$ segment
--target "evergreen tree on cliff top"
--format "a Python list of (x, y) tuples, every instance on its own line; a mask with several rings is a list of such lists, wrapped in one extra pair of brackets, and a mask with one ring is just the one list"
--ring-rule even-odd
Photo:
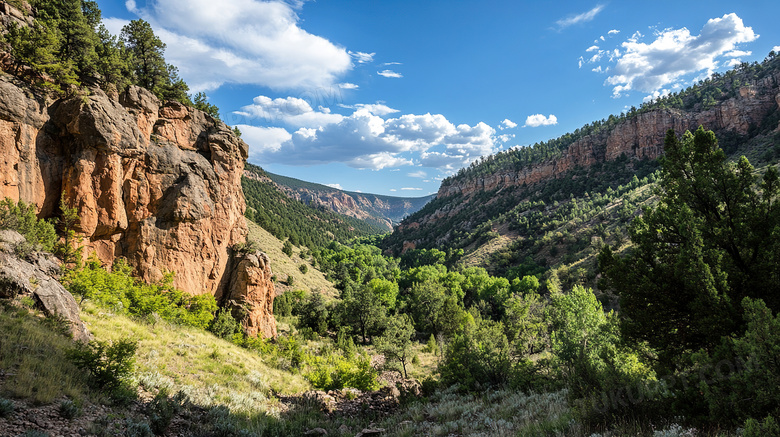
[(153, 91), (165, 83), (168, 76), (168, 69), (163, 55), (166, 45), (154, 33), (150, 24), (142, 19), (132, 21), (122, 28), (121, 38), (130, 54), (135, 68), (136, 84)]
[(643, 216), (634, 220), (629, 230), (635, 250), (621, 259), (606, 246), (599, 257), (600, 267), (610, 285), (619, 293), (624, 333), (634, 340), (645, 341), (661, 352), (660, 361), (671, 368), (683, 364), (677, 359), (686, 352), (717, 345), (722, 337), (744, 331), (741, 304), (744, 297), (761, 298), (774, 311), (780, 310), (780, 208), (778, 204), (779, 181), (777, 168), (770, 167), (758, 182), (753, 168), (744, 156), (737, 162), (728, 162), (713, 133), (700, 127), (695, 133), (686, 132), (679, 140), (672, 130), (667, 133), (659, 189), (660, 201), (654, 209), (645, 209)]

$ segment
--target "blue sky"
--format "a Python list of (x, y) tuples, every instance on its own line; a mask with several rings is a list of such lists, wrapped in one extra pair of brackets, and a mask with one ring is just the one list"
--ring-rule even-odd
[(436, 192), (442, 179), (484, 155), (553, 138), (667, 92), (674, 91), (739, 62), (761, 61), (772, 49), (780, 51), (780, 3), (773, 1), (730, 2), (716, 1), (593, 2), (457, 1), (378, 1), (137, 0), (128, 2), (99, 0), (106, 26), (116, 35), (129, 19), (145, 18), (167, 45), (166, 55), (194, 91), (204, 91), (221, 110), (223, 120), (240, 128), (250, 148), (249, 161), (279, 174), (349, 190), (414, 198)]

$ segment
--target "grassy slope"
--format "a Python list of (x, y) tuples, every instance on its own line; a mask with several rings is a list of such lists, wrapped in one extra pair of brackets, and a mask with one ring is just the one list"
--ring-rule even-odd
[[(315, 268), (307, 261), (300, 258), (301, 248), (293, 247), (293, 254), (290, 258), (282, 252), (283, 243), (267, 231), (255, 223), (248, 221), (249, 231), (248, 239), (259, 243), (260, 247), (269, 257), (273, 274), (278, 278), (275, 287), (277, 295), (289, 290), (318, 291), (331, 298), (338, 296), (338, 290), (325, 278), (324, 274)], [(293, 274), (295, 281), (293, 286), (288, 286), (283, 283), (289, 276)], [(307, 274), (302, 274), (298, 268), (305, 263), (308, 267)]]
[(256, 352), (242, 348), (199, 329), (171, 325), (165, 322), (150, 324), (141, 323), (125, 316), (110, 313), (103, 309), (88, 305), (81, 315), (93, 335), (100, 340), (117, 340), (124, 337), (129, 337), (139, 341), (136, 356), (136, 373), (139, 380), (147, 389), (167, 387), (173, 392), (183, 390), (196, 403), (204, 406), (222, 404), (230, 406), (231, 410), (248, 411), (265, 411), (272, 408), (276, 401), (267, 397), (271, 390), (278, 393), (289, 394), (304, 391), (310, 388), (309, 383), (299, 375), (275, 368)]

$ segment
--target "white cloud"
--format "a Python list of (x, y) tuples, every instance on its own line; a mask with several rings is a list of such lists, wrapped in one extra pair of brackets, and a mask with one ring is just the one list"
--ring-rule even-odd
[(404, 65), (400, 62), (385, 62), (387, 63), (382, 63), (381, 66), (399, 65)]
[[(138, 10), (132, 0), (125, 3), (129, 10), (151, 23), (157, 35), (167, 44), (166, 60), (179, 67), (181, 76), (188, 82), (192, 91), (203, 91), (217, 88), (225, 83), (250, 84), (265, 86), (274, 89), (298, 89), (336, 86), (337, 79), (352, 68), (352, 60), (347, 51), (324, 38), (307, 32), (299, 26), (299, 18), (292, 5), (281, 1), (233, 0), (157, 0)], [(107, 18), (107, 27), (114, 32), (119, 19)]]
[(342, 83), (338, 84), (338, 87), (342, 89), (358, 89), (359, 87), (358, 85), (351, 83)]
[(599, 47), (595, 45), (591, 46), (584, 51), (589, 52), (595, 51), (600, 49), (599, 48)]
[(242, 107), (240, 111), (235, 112), (236, 115), (252, 119), (260, 119), (277, 123), (282, 123), (297, 127), (316, 127), (339, 122), (343, 119), (342, 115), (330, 113), (329, 109), (320, 106), (318, 110), (314, 110), (306, 100), (296, 97), (292, 97), (272, 99), (266, 96), (262, 96), (254, 97), (253, 104)]
[(572, 25), (584, 22), (588, 22), (594, 19), (599, 12), (604, 9), (604, 5), (599, 5), (586, 12), (582, 13), (562, 19), (555, 22), (561, 30)]
[(614, 29), (608, 31), (608, 35), (614, 35), (620, 33), (620, 30)]
[(356, 52), (348, 51), (348, 54), (354, 58), (358, 63), (366, 63), (373, 62), (374, 56), (377, 54), (375, 53)]
[(645, 92), (652, 92), (674, 83), (683, 76), (697, 72), (714, 70), (718, 65), (716, 58), (734, 51), (737, 44), (751, 42), (758, 38), (751, 27), (746, 27), (741, 19), (734, 13), (711, 19), (704, 26), (698, 36), (691, 35), (688, 29), (667, 29), (657, 33), (655, 40), (648, 44), (640, 42), (641, 34), (637, 33), (622, 44), (625, 53), (615, 56), (617, 63), (613, 70), (614, 74), (607, 79), (606, 83), (613, 86), (613, 97), (619, 97), (629, 90), (639, 90)]
[(557, 117), (551, 114), (547, 117), (541, 114), (535, 114), (527, 117), (524, 127), (535, 127), (553, 125), (557, 125)]
[(424, 190), (422, 188), (408, 187), (404, 187), (400, 189), (406, 191), (420, 191)]
[(407, 173), (407, 176), (417, 178), (423, 179), (427, 177), (427, 173), (424, 171), (421, 170), (419, 171)]
[(336, 183), (330, 183), (328, 184), (323, 184), (325, 185), (332, 188), (340, 190), (343, 190), (343, 188), (340, 184)]
[(392, 188), (388, 190), (391, 192), (397, 192), (397, 189)]
[(512, 121), (508, 119), (504, 119), (499, 126), (499, 129), (509, 129), (517, 127), (517, 123), (515, 123)]
[(780, 45), (776, 46), (774, 46), (771, 51), (773, 51), (777, 53), (779, 53), (780, 51)]
[(733, 58), (752, 55), (752, 51), (734, 50), (731, 51), (722, 55), (725, 57), (731, 57)]
[(379, 71), (376, 73), (384, 77), (393, 78), (402, 78), (403, 76), (402, 74), (395, 72), (391, 70), (382, 70), (384, 71)]
[[(354, 105), (352, 114), (345, 116), (312, 109), (308, 105), (293, 98), (272, 100), (264, 97), (246, 108), (261, 108), (278, 116), (290, 126), (300, 126), (297, 130), (289, 132), (285, 129), (247, 126), (248, 134), (244, 136), (251, 149), (251, 154), (257, 162), (293, 165), (309, 165), (333, 162), (341, 162), (356, 168), (378, 169), (418, 164), (429, 167), (452, 169), (466, 165), (481, 156), (494, 153), (500, 140), (495, 129), (481, 122), (473, 126), (462, 124), (456, 126), (440, 114), (406, 114), (389, 118), (396, 110), (381, 104), (368, 104)], [(325, 120), (323, 124), (314, 127), (312, 120)], [(246, 129), (240, 125), (242, 132)]]

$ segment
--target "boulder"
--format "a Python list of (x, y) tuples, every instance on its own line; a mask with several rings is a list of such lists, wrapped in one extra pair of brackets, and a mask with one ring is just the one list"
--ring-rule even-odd
[(49, 317), (59, 317), (68, 323), (73, 338), (79, 341), (87, 341), (91, 338), (89, 332), (79, 316), (79, 307), (73, 296), (62, 286), (58, 280), (51, 276), (52, 266), (55, 262), (53, 256), (41, 253), (34, 253), (26, 259), (19, 258), (15, 253), (15, 246), (25, 243), (24, 237), (13, 231), (5, 230), (0, 232), (0, 298), (14, 298), (18, 296), (31, 296), (35, 301), (37, 306)]

